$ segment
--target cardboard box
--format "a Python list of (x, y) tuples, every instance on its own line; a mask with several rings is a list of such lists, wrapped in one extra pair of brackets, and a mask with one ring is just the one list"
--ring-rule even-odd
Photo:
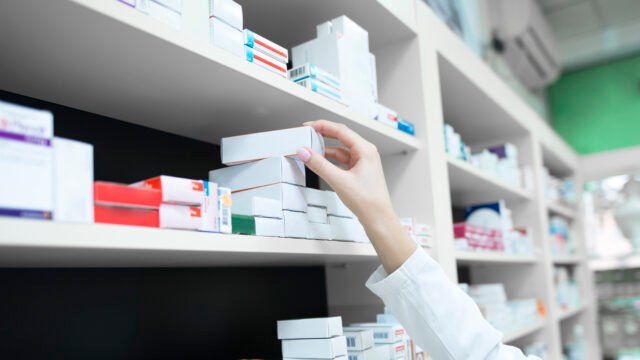
[(402, 118), (398, 118), (397, 126), (398, 130), (399, 130), (408, 134), (411, 135), (415, 136), (415, 125), (411, 122), (407, 120)]
[(166, 203), (186, 205), (201, 205), (205, 199), (205, 195), (208, 195), (208, 191), (214, 189), (214, 185), (201, 180), (195, 180), (170, 176), (162, 175), (135, 183), (131, 185), (133, 187), (159, 190), (162, 195), (162, 202)]
[(325, 240), (332, 240), (331, 233), (331, 228), (330, 224), (317, 223), (313, 223), (309, 222), (308, 225), (308, 239)]
[(93, 145), (73, 140), (56, 137), (53, 140), (54, 164), (54, 206), (53, 219), (57, 221), (84, 223), (93, 223), (93, 208), (94, 204), (93, 187), (93, 177), (94, 173), (93, 162)]
[(152, 227), (156, 228), (159, 227), (159, 210), (143, 209), (94, 205), (94, 213), (95, 223), (100, 223), (135, 226)]
[(335, 192), (331, 191), (325, 191), (324, 193), (325, 197), (325, 201), (327, 205), (327, 211), (329, 215), (350, 218), (354, 218), (355, 216), (351, 210), (346, 206)]
[(283, 210), (282, 201), (274, 199), (256, 196), (254, 197), (236, 197), (233, 202), (232, 211), (235, 214), (272, 218), (283, 219)]
[(96, 205), (118, 207), (125, 207), (143, 209), (158, 209), (162, 201), (162, 193), (158, 190), (150, 188), (139, 188), (121, 184), (105, 182), (95, 182), (93, 191), (94, 195), (94, 201)]
[(389, 349), (384, 346), (377, 346), (373, 347), (363, 350), (359, 351), (355, 351), (349, 350), (348, 353), (348, 360), (390, 360), (389, 353)]
[(307, 339), (330, 338), (343, 335), (342, 317), (325, 317), (323, 318), (309, 318), (303, 319), (281, 320), (277, 322), (277, 338), (281, 340), (284, 339)]
[(289, 77), (291, 80), (296, 82), (305, 79), (312, 79), (320, 82), (333, 88), (334, 89), (339, 91), (341, 88), (341, 84), (339, 78), (335, 76), (313, 64), (307, 63), (300, 66), (293, 68), (289, 71)]
[(215, 46), (225, 50), (239, 57), (244, 57), (245, 51), (242, 39), (242, 31), (231, 26), (215, 17), (211, 17), (209, 20), (209, 35), (211, 43)]
[(289, 54), (287, 49), (259, 35), (248, 29), (244, 29), (244, 45), (245, 45), (266, 55), (279, 62), (286, 64), (289, 60)]
[(365, 350), (371, 348), (374, 344), (373, 331), (369, 329), (356, 329), (352, 330), (347, 328), (348, 329), (344, 329), (344, 334), (346, 338), (347, 344), (347, 349), (350, 351), (360, 351)]
[(369, 240), (364, 229), (357, 219), (332, 216), (328, 217), (331, 230), (331, 239), (334, 240), (346, 241), (363, 242), (369, 242)]
[(228, 234), (232, 233), (232, 218), (231, 220), (232, 212), (231, 213), (232, 206), (232, 200), (231, 189), (223, 187), (218, 186), (218, 228), (220, 233)]
[(160, 0), (149, 0), (147, 5), (146, 12), (149, 16), (162, 22), (174, 28), (179, 29), (181, 28), (181, 17), (180, 10), (181, 6), (176, 10), (158, 2)]
[(267, 158), (283, 156), (295, 156), (298, 148), (305, 147), (311, 148), (321, 154), (324, 154), (324, 142), (322, 137), (312, 127), (299, 127), (293, 128), (222, 138), (221, 144), (222, 160), (222, 164), (231, 165), (254, 161)]
[(384, 124), (397, 129), (398, 127), (398, 117), (397, 112), (381, 104), (378, 104), (378, 113), (376, 119), (380, 122)]
[(288, 184), (280, 183), (276, 184), (233, 193), (233, 199), (232, 212), (238, 214), (243, 214), (250, 215), (254, 212), (253, 207), (253, 198), (260, 197), (276, 200), (281, 202), (282, 206), (282, 210), (287, 210), (305, 212), (307, 207), (304, 196), (304, 187)]
[(309, 222), (314, 223), (328, 224), (328, 218), (327, 209), (323, 207), (309, 206), (307, 206), (307, 211), (306, 209), (307, 217)]
[(344, 336), (337, 336), (337, 337), (322, 339), (288, 339), (282, 340), (282, 353), (283, 357), (294, 358), (317, 359), (333, 359), (339, 356), (347, 356), (346, 339)]
[(281, 156), (268, 158), (258, 161), (233, 166), (210, 171), (209, 176), (210, 181), (217, 183), (218, 185), (230, 188), (235, 192), (278, 183), (286, 183), (296, 185), (305, 186), (306, 182), (305, 169), (305, 164), (296, 159)]
[(311, 188), (305, 188), (305, 193), (306, 203), (311, 206), (323, 207), (327, 208), (328, 204), (328, 200), (329, 198), (325, 191)]
[(305, 79), (294, 81), (299, 85), (308, 89), (312, 91), (327, 97), (339, 102), (345, 104), (341, 91), (333, 88), (319, 81), (312, 79)]
[(209, 10), (210, 8), (209, 16), (217, 18), (222, 21), (234, 28), (241, 31), (244, 28), (243, 23), (243, 10), (241, 5), (232, 0), (209, 0)]
[(192, 38), (208, 44), (210, 40), (209, 17), (209, 2), (206, 0), (187, 0), (182, 2), (181, 21), (181, 29)]
[(217, 192), (215, 198), (208, 204), (215, 203), (215, 207), (194, 206), (167, 204), (161, 204), (159, 212), (160, 220), (160, 228), (166, 228), (203, 231), (210, 232), (218, 231), (217, 208)]
[(306, 239), (309, 238), (309, 225), (306, 214), (302, 212), (284, 210), (283, 213), (285, 232), (285, 237)]
[(278, 237), (284, 237), (284, 222), (282, 219), (266, 218), (234, 214), (232, 215), (233, 229), (233, 233), (236, 234)]
[(403, 341), (406, 334), (405, 330), (401, 325), (395, 324), (388, 324), (366, 323), (357, 323), (350, 325), (349, 329), (371, 329), (374, 333), (374, 342), (377, 344), (391, 344)]
[(53, 182), (53, 150), (51, 145), (53, 138), (53, 116), (50, 112), (32, 109), (0, 101), (0, 216), (11, 216), (44, 219), (51, 219), (54, 207)]
[(245, 59), (249, 62), (254, 64), (286, 78), (288, 77), (287, 68), (287, 64), (281, 62), (257, 51), (250, 47), (244, 45), (244, 51)]

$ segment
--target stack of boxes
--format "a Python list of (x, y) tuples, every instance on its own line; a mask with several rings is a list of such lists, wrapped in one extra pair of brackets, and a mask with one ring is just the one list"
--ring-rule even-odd
[(282, 353), (283, 359), (316, 359), (339, 360), (347, 360), (347, 341), (343, 334), (342, 321), (340, 317), (332, 317), (328, 318), (317, 318), (277, 321), (277, 335), (282, 344)]
[(325, 152), (322, 137), (309, 127), (296, 128), (239, 136), (222, 139), (222, 163), (233, 166), (210, 171), (210, 180), (231, 189), (234, 199), (232, 209), (236, 233), (269, 236), (277, 236), (326, 240), (369, 241), (362, 226), (334, 192), (306, 188), (306, 170), (304, 164), (295, 158), (296, 150), (301, 147), (313, 148), (318, 153)]
[(245, 57), (247, 61), (284, 77), (288, 77), (287, 66), (289, 59), (289, 54), (287, 49), (255, 33), (248, 29), (245, 29), (243, 37), (244, 51)]
[(348, 331), (369, 330), (373, 332), (374, 342), (375, 346), (373, 352), (376, 354), (381, 354), (376, 358), (388, 360), (406, 359), (407, 355), (407, 346), (406, 341), (407, 339), (404, 328), (400, 325), (395, 323), (354, 323), (344, 330)]
[(210, 41), (215, 46), (223, 49), (239, 57), (244, 57), (243, 34), (243, 11), (241, 6), (232, 0), (209, 0), (209, 21)]
[(400, 221), (402, 225), (407, 231), (418, 245), (425, 248), (431, 248), (433, 245), (433, 233), (432, 228), (430, 225), (418, 223), (415, 218), (408, 217), (406, 218), (401, 218)]
[(124, 225), (152, 227), (156, 228), (159, 227), (159, 210), (162, 199), (162, 195), (160, 191), (153, 189), (137, 188), (122, 184), (102, 182), (95, 182), (94, 187), (94, 195), (95, 201), (94, 214), (96, 223), (100, 223)]

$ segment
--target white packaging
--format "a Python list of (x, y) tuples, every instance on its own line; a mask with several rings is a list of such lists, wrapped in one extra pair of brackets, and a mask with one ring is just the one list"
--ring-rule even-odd
[(261, 67), (274, 73), (286, 78), (288, 77), (287, 68), (287, 64), (279, 61), (257, 51), (250, 47), (242, 45), (244, 46), (244, 53), (245, 59), (249, 62)]
[(242, 31), (235, 28), (222, 21), (217, 18), (209, 18), (209, 24), (210, 40), (213, 45), (229, 52), (239, 57), (244, 57), (245, 51), (242, 38), (243, 38)]
[(344, 330), (344, 334), (346, 338), (347, 342), (347, 349), (350, 351), (360, 351), (368, 349), (374, 346), (374, 342), (373, 331), (369, 329), (362, 329), (352, 330), (348, 328)]
[(314, 223), (328, 224), (328, 218), (327, 209), (323, 207), (311, 206), (307, 206), (307, 211), (306, 209), (307, 217), (309, 222)]
[(275, 218), (254, 217), (255, 225), (256, 236), (284, 237), (284, 229), (284, 220)]
[(285, 230), (285, 237), (306, 239), (309, 238), (309, 224), (306, 217), (306, 214), (302, 212), (284, 210), (283, 214)]
[(321, 82), (314, 79), (306, 78), (308, 79), (297, 80), (296, 83), (301, 86), (307, 88), (307, 89), (339, 102), (345, 104), (341, 91), (327, 85)]
[[(270, 218), (283, 219), (282, 200), (278, 200), (264, 197), (255, 196), (253, 197), (234, 197), (232, 209), (233, 214), (263, 217)], [(243, 203), (247, 201), (247, 204)]]
[(316, 66), (317, 65), (307, 63), (303, 65), (293, 68), (289, 72), (289, 78), (293, 81), (297, 82), (297, 81), (309, 78), (316, 80), (331, 87), (336, 90), (340, 90), (341, 86), (339, 78)]
[(351, 210), (346, 206), (335, 192), (331, 191), (325, 191), (324, 193), (327, 211), (329, 215), (352, 218), (355, 217)]
[(296, 159), (285, 157), (273, 157), (257, 161), (233, 166), (210, 171), (209, 176), (210, 181), (218, 183), (218, 185), (231, 188), (233, 192), (279, 183), (286, 183), (296, 185), (305, 186), (306, 182), (305, 171), (305, 164)]
[(369, 52), (369, 43), (368, 32), (352, 20), (346, 16), (342, 15), (327, 22), (317, 25), (317, 37), (321, 37), (333, 34), (346, 37), (353, 38), (354, 40), (355, 47), (358, 51)]
[[(217, 18), (234, 28), (241, 31), (244, 28), (243, 23), (243, 13), (242, 6), (232, 0), (209, 0), (209, 10), (210, 8), (209, 16)], [(195, 1), (193, 0), (187, 0), (190, 1)]]
[(326, 193), (326, 191), (310, 188), (306, 188), (305, 193), (306, 203), (311, 206), (323, 207), (327, 207), (329, 197)]
[(357, 323), (352, 325), (348, 328), (353, 329), (371, 329), (374, 333), (374, 342), (377, 344), (391, 344), (403, 341), (406, 334), (405, 330), (401, 325), (395, 324), (388, 324), (366, 323)]
[(218, 192), (216, 183), (204, 182), (207, 184), (204, 199), (200, 206), (192, 206), (169, 204), (161, 204), (159, 213), (160, 221), (160, 228), (166, 228), (192, 230), (211, 232), (218, 232)]
[(303, 319), (283, 320), (277, 321), (277, 335), (278, 339), (304, 339), (329, 338), (343, 335), (342, 317), (326, 317), (324, 318), (311, 318)]
[(385, 344), (378, 344), (374, 347), (384, 349), (379, 351), (386, 353), (386, 359), (393, 360), (400, 359), (404, 359), (407, 354), (407, 347), (405, 342), (397, 342), (399, 343)]
[(331, 230), (331, 240), (363, 242), (369, 242), (369, 240), (364, 229), (357, 219), (332, 216), (328, 217)]
[(288, 63), (289, 58), (289, 54), (287, 49), (259, 35), (248, 29), (244, 29), (244, 45), (254, 49), (284, 64)]
[[(307, 207), (304, 195), (305, 194), (304, 187), (288, 184), (281, 183), (252, 189), (233, 193), (233, 201), (232, 212), (235, 214), (245, 214), (250, 215), (253, 211), (253, 198), (260, 197), (276, 200), (281, 202), (282, 206), (282, 210), (288, 210), (301, 212), (305, 212)], [(307, 222), (305, 214), (305, 222)]]
[(180, 29), (181, 25), (181, 16), (180, 12), (157, 2), (157, 0), (148, 0), (146, 11), (149, 16), (162, 22), (176, 29)]
[[(390, 360), (389, 354), (389, 350), (387, 346), (375, 346), (365, 350), (357, 351), (348, 350), (348, 360)], [(392, 359), (395, 360), (395, 358)]]
[(209, 19), (209, 5), (208, 0), (187, 0), (182, 2), (182, 14), (181, 29), (192, 38), (204, 42), (208, 43), (210, 38)]
[(331, 233), (331, 228), (330, 224), (317, 223), (313, 223), (309, 222), (308, 225), (308, 239), (325, 240), (332, 240)]
[(232, 205), (232, 201), (231, 189), (223, 187), (218, 186), (218, 228), (220, 233), (231, 234), (232, 232), (232, 211), (231, 213)]
[(380, 122), (393, 128), (397, 128), (398, 117), (397, 112), (381, 104), (378, 104), (378, 113), (376, 119)]
[(50, 112), (32, 109), (0, 101), (0, 216), (8, 216), (32, 218), (49, 219), (54, 208), (53, 172), (53, 150), (51, 145), (53, 138), (53, 116)]
[(283, 357), (290, 358), (319, 359), (333, 359), (339, 356), (347, 356), (346, 340), (344, 336), (338, 336), (333, 338), (299, 339), (288, 339), (282, 340), (282, 353)]
[(304, 147), (311, 148), (320, 154), (324, 154), (324, 142), (322, 137), (312, 127), (298, 127), (293, 128), (222, 138), (221, 143), (222, 163), (228, 165), (243, 163), (272, 157), (285, 156), (295, 156), (299, 148)]
[(415, 235), (419, 235), (432, 236), (433, 232), (432, 233), (432, 228), (429, 224), (424, 224), (416, 223), (414, 226), (414, 233)]
[[(188, 179), (170, 176), (162, 175), (132, 184), (131, 186), (155, 189), (162, 191), (162, 202), (166, 203), (186, 205), (202, 205), (206, 198), (209, 190), (217, 188), (217, 184), (212, 184), (206, 181)], [(213, 196), (217, 197), (217, 193)]]
[(93, 189), (94, 170), (93, 165), (93, 145), (73, 140), (56, 137), (53, 140), (54, 166), (54, 205), (53, 219), (57, 221), (84, 223), (93, 223), (93, 208), (94, 204)]

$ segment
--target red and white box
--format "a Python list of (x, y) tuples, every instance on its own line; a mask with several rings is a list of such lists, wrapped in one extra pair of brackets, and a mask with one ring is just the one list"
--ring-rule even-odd
[(282, 76), (288, 79), (287, 65), (268, 56), (250, 47), (245, 46), (245, 57), (247, 61), (255, 64), (274, 73)]
[(260, 52), (266, 55), (279, 62), (284, 64), (288, 63), (289, 59), (289, 54), (287, 49), (255, 33), (248, 29), (244, 29), (243, 35), (244, 45)]
[(94, 182), (94, 200), (95, 204), (101, 206), (122, 207), (126, 207), (144, 209), (158, 209), (162, 201), (162, 193), (158, 190), (150, 188), (140, 188), (132, 187), (127, 185), (107, 182)]
[(94, 219), (95, 223), (100, 223), (135, 226), (153, 227), (155, 228), (159, 227), (159, 211), (154, 209), (145, 209), (109, 206), (94, 205)]
[(202, 206), (193, 206), (169, 204), (161, 204), (159, 212), (160, 221), (159, 226), (165, 228), (189, 230), (194, 230), (210, 232), (218, 231), (217, 217), (217, 193), (216, 198), (211, 204), (216, 204), (214, 208)]
[(214, 184), (200, 180), (195, 180), (163, 175), (138, 182), (131, 185), (133, 187), (159, 190), (162, 195), (162, 203), (178, 204), (185, 205), (202, 205), (205, 200), (205, 196), (213, 194), (217, 191)]

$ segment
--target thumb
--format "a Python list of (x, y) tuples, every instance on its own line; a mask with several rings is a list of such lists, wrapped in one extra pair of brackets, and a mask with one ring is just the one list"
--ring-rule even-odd
[(304, 162), (307, 167), (319, 176), (331, 186), (335, 183), (342, 174), (343, 170), (339, 168), (330, 162), (323, 156), (314, 150), (306, 147), (297, 149), (297, 155), (300, 160)]

